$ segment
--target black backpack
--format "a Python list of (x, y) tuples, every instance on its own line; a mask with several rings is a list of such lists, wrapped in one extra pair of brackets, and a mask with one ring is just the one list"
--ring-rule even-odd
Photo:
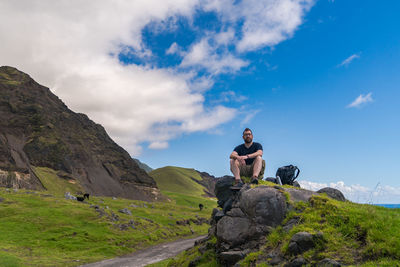
[[(293, 184), (294, 180), (297, 178), (300, 172), (299, 168), (297, 166), (289, 165), (287, 166), (286, 166), (278, 168), (277, 172), (276, 173), (276, 177), (280, 176), (279, 177), (280, 179), (282, 184), (294, 185)], [(297, 173), (296, 175), (296, 171), (297, 169)]]

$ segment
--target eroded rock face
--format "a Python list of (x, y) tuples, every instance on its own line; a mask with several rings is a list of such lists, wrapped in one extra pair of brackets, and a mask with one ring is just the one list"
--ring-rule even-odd
[(7, 172), (14, 172), (0, 180), (0, 185), (40, 190), (44, 188), (37, 177), (33, 167), (48, 167), (62, 174), (62, 176), (75, 178), (88, 194), (112, 196), (144, 200), (154, 200), (161, 197), (155, 182), (145, 171), (140, 168), (127, 152), (113, 141), (102, 126), (90, 120), (86, 115), (73, 112), (55, 95), (47, 88), (36, 83), (32, 78), (12, 67), (0, 67), (0, 169)]

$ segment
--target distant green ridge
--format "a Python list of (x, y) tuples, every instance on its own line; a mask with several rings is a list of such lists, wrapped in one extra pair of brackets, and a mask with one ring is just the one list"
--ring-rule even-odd
[(204, 189), (206, 188), (195, 181), (202, 181), (202, 178), (196, 170), (192, 169), (170, 166), (166, 166), (168, 167), (159, 168), (150, 172), (149, 175), (156, 181), (158, 188), (162, 191), (172, 192), (196, 196), (204, 196), (205, 194)]

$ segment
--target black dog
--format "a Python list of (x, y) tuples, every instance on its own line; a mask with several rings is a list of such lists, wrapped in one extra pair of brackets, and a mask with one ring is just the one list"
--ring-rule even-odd
[(202, 211), (202, 210), (204, 206), (204, 205), (200, 203), (199, 206), (200, 211)]
[(86, 193), (84, 194), (84, 198), (87, 198), (89, 201), (89, 195), (90, 194)]
[(83, 202), (85, 198), (83, 197), (79, 197), (78, 195), (77, 200), (78, 201)]

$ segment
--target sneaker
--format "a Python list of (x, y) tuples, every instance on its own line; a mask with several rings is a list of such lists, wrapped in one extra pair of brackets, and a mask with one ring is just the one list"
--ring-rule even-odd
[(240, 190), (243, 186), (244, 184), (241, 182), (239, 182), (230, 187), (231, 190), (236, 191)]
[(259, 182), (257, 178), (255, 177), (253, 177), (251, 181), (251, 184), (259, 184)]

